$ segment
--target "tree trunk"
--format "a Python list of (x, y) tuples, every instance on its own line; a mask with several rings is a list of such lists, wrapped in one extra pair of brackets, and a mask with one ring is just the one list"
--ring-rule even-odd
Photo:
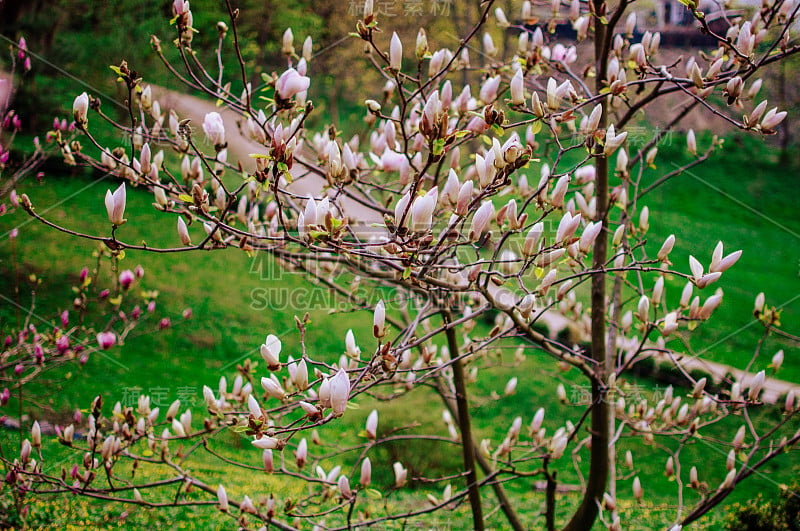
[[(580, 505), (567, 525), (564, 531), (583, 531), (591, 529), (598, 513), (598, 502), (605, 491), (609, 469), (609, 405), (607, 401), (604, 378), (594, 377), (591, 383), (591, 443), (590, 468), (585, 493)], [(593, 273), (591, 287), (591, 354), (596, 363), (598, 374), (603, 374), (606, 356), (605, 332), (606, 296), (606, 275), (604, 271), (608, 244), (608, 183), (609, 164), (600, 144), (595, 147), (596, 175), (596, 221), (603, 221), (603, 229), (595, 241), (593, 249)], [(604, 48), (607, 28), (600, 20), (605, 14), (605, 0), (593, 0), (595, 23), (595, 66), (597, 71), (595, 90), (600, 95), (607, 75), (607, 52)], [(601, 100), (602, 113), (599, 129), (604, 130), (608, 123), (608, 100)]]

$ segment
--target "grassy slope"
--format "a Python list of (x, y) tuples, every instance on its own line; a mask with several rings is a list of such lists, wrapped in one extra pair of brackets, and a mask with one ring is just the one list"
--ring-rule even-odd
[[(199, 400), (201, 385), (215, 381), (224, 367), (230, 381), (237, 360), (253, 352), (267, 332), (282, 334), (285, 354), (298, 350), (292, 315), (304, 311), (272, 303), (268, 309), (252, 309), (253, 291), (270, 286), (273, 302), (307, 285), (291, 273), (272, 283), (253, 270), (251, 258), (235, 250), (223, 253), (196, 253), (188, 264), (185, 255), (127, 254), (127, 268), (140, 263), (147, 269), (143, 287), (160, 290), (160, 311), (175, 318), (186, 305), (194, 309), (194, 318), (160, 334), (143, 334), (108, 353), (128, 369), (95, 357), (63, 383), (45, 388), (48, 403), (59, 413), (86, 406), (98, 389), (104, 390), (106, 404), (122, 399), (126, 387), (166, 387), (171, 401), (181, 388), (194, 389)], [(744, 249), (743, 259), (719, 282), (727, 296), (711, 323), (698, 330), (691, 340), (695, 349), (731, 336), (704, 354), (715, 360), (742, 365), (758, 338), (757, 326), (730, 336), (748, 322), (755, 293), (765, 290), (769, 305), (787, 302), (796, 293), (798, 258), (792, 236), (762, 217), (743, 209), (729, 197), (710, 192), (703, 183), (687, 175), (678, 177), (646, 198), (651, 210), (650, 245), (655, 253), (666, 234), (675, 233), (678, 239), (672, 260), (682, 269), (688, 269), (688, 254), (693, 254), (707, 265), (718, 234), (723, 237), (727, 250)], [(532, 352), (522, 367), (511, 366), (512, 349), (503, 349), (505, 366), (479, 379), (480, 395), (501, 390), (509, 376), (524, 373), (515, 397), (474, 400), (479, 437), (491, 437), (498, 443), (508, 426), (494, 420), (521, 415), (527, 424), (538, 406), (548, 409), (546, 425), (551, 432), (569, 408), (553, 402), (554, 379), (572, 380)], [(800, 232), (800, 223), (787, 214), (796, 198), (790, 173), (782, 170), (762, 149), (754, 162), (751, 149), (738, 151), (730, 144), (726, 157), (718, 157), (695, 173), (793, 231)], [(25, 272), (35, 272), (46, 281), (37, 298), (38, 313), (46, 316), (65, 305), (80, 268), (91, 261), (92, 244), (58, 234), (34, 223), (21, 227), (20, 268)], [(100, 183), (85, 189), (87, 180), (75, 177), (48, 178), (43, 186), (28, 186), (27, 191), (40, 212), (62, 200), (47, 216), (80, 231), (97, 232), (107, 229), (102, 197), (111, 183)], [(307, 345), (312, 356), (333, 359), (342, 352), (344, 331), (353, 327), (358, 338), (369, 338), (369, 317), (365, 312), (332, 316), (315, 310)], [(152, 209), (149, 195), (130, 192), (128, 212), (130, 222), (119, 234), (130, 242), (146, 238), (151, 245), (175, 245), (174, 219), (167, 220)], [(406, 401), (382, 406), (381, 426), (418, 423), (444, 431), (437, 418), (441, 408), (422, 392), (416, 392)], [(437, 463), (445, 468), (459, 461), (454, 448), (431, 447), (412, 452), (400, 445), (382, 452), (383, 459), (399, 459), (422, 472)], [(664, 458), (641, 448), (635, 452), (637, 468), (649, 495), (671, 496), (675, 487), (662, 476)], [(525, 519), (535, 526), (543, 497), (531, 494), (526, 481), (509, 486), (524, 505)], [(372, 405), (363, 403), (332, 429), (341, 437), (353, 439)], [(746, 484), (738, 496), (742, 498), (776, 489), (773, 479), (759, 478)], [(195, 465), (212, 485), (225, 474), (211, 458), (200, 458)], [(9, 293), (11, 268), (9, 244), (2, 242), (2, 293)], [(781, 377), (800, 382), (800, 363), (788, 349)], [(769, 471), (781, 482), (798, 466), (786, 458)], [(699, 442), (686, 452), (697, 463), (707, 463), (709, 447)], [(699, 468), (712, 485), (724, 477), (724, 465)], [(787, 304), (783, 318), (785, 323), (796, 323), (800, 302)], [(0, 219), (2, 230), (26, 221), (22, 212)], [(134, 520), (145, 526), (158, 516), (132, 510)], [(0, 308), (4, 326), (14, 318), (13, 308), (4, 303)], [(566, 462), (559, 473), (564, 482), (578, 481)], [(270, 485), (284, 499), (293, 489), (284, 482)], [(669, 297), (678, 297), (682, 283), (667, 284)], [(682, 150), (666, 148), (667, 158), (680, 160)], [(389, 481), (388, 470), (376, 470), (376, 481)], [(767, 353), (786, 346), (770, 340), (765, 347)], [(630, 476), (620, 481), (619, 490), (630, 489)], [(241, 444), (226, 438), (218, 443), (230, 448)], [(254, 460), (253, 452), (240, 452), (243, 459)], [(121, 507), (107, 507), (108, 514), (119, 514)], [(502, 520), (495, 514), (491, 522), (502, 527)], [(233, 485), (250, 488), (250, 480)], [(566, 514), (570, 504), (562, 504), (559, 509)], [(741, 420), (733, 419), (729, 425), (735, 428)], [(653, 389), (652, 384), (641, 382), (645, 389)], [(194, 510), (179, 514), (195, 517)]]

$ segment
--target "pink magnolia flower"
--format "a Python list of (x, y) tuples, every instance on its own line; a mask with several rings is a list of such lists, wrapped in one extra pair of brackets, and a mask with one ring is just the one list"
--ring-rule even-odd
[(173, 15), (180, 15), (188, 11), (190, 7), (190, 2), (187, 0), (174, 0), (172, 8)]
[(59, 354), (62, 354), (68, 350), (69, 346), (69, 338), (65, 335), (61, 335), (56, 341), (56, 346)]
[(107, 350), (113, 346), (116, 342), (116, 335), (110, 331), (105, 332), (101, 332), (97, 335), (97, 339), (98, 345), (102, 350)]
[(75, 98), (73, 105), (73, 117), (76, 122), (83, 125), (87, 124), (87, 117), (89, 102), (88, 94), (84, 92)]
[(276, 93), (283, 99), (289, 99), (298, 93), (308, 90), (310, 83), (310, 78), (301, 75), (293, 68), (289, 68), (278, 78), (276, 85)]
[(212, 112), (205, 115), (204, 122), (202, 127), (206, 135), (215, 146), (223, 146), (225, 143), (225, 129), (223, 120), (220, 114), (216, 112)]

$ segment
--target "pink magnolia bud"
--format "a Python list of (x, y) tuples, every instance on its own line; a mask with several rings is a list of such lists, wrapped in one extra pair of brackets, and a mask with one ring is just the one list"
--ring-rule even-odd
[(307, 441), (304, 437), (298, 445), (296, 452), (296, 463), (298, 468), (302, 469), (305, 464), (307, 460)]
[(271, 450), (277, 448), (279, 445), (279, 440), (271, 437), (263, 436), (250, 442), (251, 444), (257, 448), (264, 450)]
[(224, 487), (220, 485), (217, 490), (217, 494), (219, 505), (219, 509), (224, 512), (228, 512), (229, 504), (227, 494)]
[(282, 39), (282, 54), (290, 56), (294, 54), (293, 39), (293, 34), (291, 28), (287, 28), (284, 33)]
[(416, 199), (413, 204), (411, 210), (411, 229), (416, 232), (423, 232), (429, 230), (432, 224), (433, 213), (435, 212), (438, 200), (438, 187), (433, 187), (430, 191), (423, 196)]
[(394, 70), (397, 71), (401, 70), (403, 50), (402, 43), (396, 32), (395, 31), (391, 37), (389, 59), (389, 67)]
[(281, 386), (276, 380), (272, 378), (262, 377), (261, 382), (262, 386), (268, 395), (279, 400), (283, 399), (285, 395), (285, 392)]
[(589, 223), (584, 230), (579, 241), (579, 251), (585, 254), (589, 252), (595, 240), (602, 230), (602, 221)]
[(405, 485), (407, 480), (407, 469), (399, 462), (395, 462), (393, 465), (394, 475), (395, 473), (395, 487), (399, 488)]
[(472, 197), (474, 187), (472, 181), (467, 181), (460, 187), (457, 198), (456, 213), (461, 216), (465, 215), (467, 213)]
[(525, 103), (524, 86), (524, 79), (522, 69), (518, 69), (511, 80), (510, 87), (511, 99), (513, 105), (522, 105)]
[(764, 113), (766, 109), (768, 101), (764, 100), (757, 105), (750, 114), (747, 118), (749, 123), (751, 127), (755, 125), (755, 123), (759, 121)]
[(128, 290), (136, 278), (132, 270), (125, 270), (120, 273), (119, 277), (119, 281), (120, 285), (123, 290)]
[(32, 449), (31, 444), (29, 440), (25, 439), (22, 444), (20, 455), (20, 459), (23, 464), (28, 463)]
[(105, 204), (109, 220), (114, 226), (119, 226), (125, 223), (124, 215), (126, 203), (126, 197), (125, 184), (124, 182), (112, 193), (109, 189), (107, 192), (105, 198)]
[(264, 466), (265, 471), (268, 473), (272, 473), (274, 470), (274, 464), (273, 453), (271, 449), (264, 449), (262, 455), (262, 459)]
[(722, 293), (716, 293), (707, 299), (703, 305), (699, 312), (699, 318), (704, 320), (709, 318), (715, 309), (718, 307), (722, 300)]
[(31, 436), (32, 444), (34, 448), (41, 448), (41, 430), (38, 421), (34, 421), (31, 431)]
[(367, 487), (371, 482), (371, 461), (367, 456), (362, 463), (361, 468), (360, 481), (361, 487)]
[(367, 419), (365, 428), (366, 434), (368, 439), (373, 440), (376, 438), (378, 421), (378, 414), (377, 410), (372, 410)]
[(485, 104), (491, 103), (496, 99), (501, 80), (501, 76), (495, 76), (487, 79), (481, 87), (479, 95), (480, 100)]
[(528, 256), (534, 255), (537, 251), (536, 247), (543, 233), (544, 227), (543, 222), (537, 222), (530, 230), (527, 234), (523, 246), (523, 255)]
[(565, 212), (560, 221), (557, 229), (555, 241), (559, 243), (563, 243), (567, 240), (571, 239), (580, 224), (581, 218), (580, 213), (573, 216), (568, 212)]
[(570, 180), (569, 175), (564, 175), (557, 181), (551, 196), (551, 202), (553, 206), (558, 207), (562, 207), (564, 203), (564, 199), (567, 191)]
[(508, 381), (504, 389), (504, 394), (507, 396), (513, 395), (515, 392), (518, 380), (517, 377), (513, 377), (508, 380)]
[(748, 398), (752, 401), (757, 401), (760, 394), (764, 384), (765, 378), (765, 371), (762, 370), (757, 373), (750, 383), (750, 389), (748, 394)]
[(348, 375), (344, 369), (340, 369), (330, 381), (330, 399), (333, 412), (335, 416), (341, 416), (345, 411), (350, 391), (350, 383)]
[(469, 233), (469, 239), (476, 242), (488, 229), (490, 223), (495, 214), (494, 206), (491, 201), (485, 201), (476, 212), (471, 223)]
[(637, 475), (633, 481), (633, 492), (635, 499), (640, 500), (642, 499), (644, 493), (641, 484), (640, 480)]
[(296, 367), (294, 376), (292, 380), (296, 387), (300, 390), (305, 390), (308, 386), (308, 372), (307, 365), (305, 359), (301, 359)]
[(541, 254), (537, 259), (535, 263), (539, 267), (543, 268), (548, 266), (552, 264), (561, 258), (566, 252), (566, 249), (560, 248)]
[(693, 129), (690, 129), (687, 135), (687, 148), (690, 154), (697, 156), (697, 147), (695, 135)]
[(340, 493), (343, 498), (347, 499), (352, 498), (353, 494), (350, 488), (349, 479), (346, 475), (341, 475), (338, 480), (337, 484)]
[(382, 338), (386, 331), (385, 322), (385, 308), (384, 301), (380, 300), (377, 304), (374, 311), (373, 326), (373, 333), (376, 338)]
[[(790, 413), (794, 411), (795, 407), (795, 390), (790, 390), (787, 394), (785, 401), (784, 408), (786, 413)], [(9, 389), (5, 389), (3, 394), (6, 394), (6, 402), (8, 398), (7, 394)]]
[[(320, 414), (320, 409), (310, 403), (303, 401), (298, 401), (301, 408), (308, 417), (318, 417)], [(322, 403), (322, 400), (319, 401)]]
[(177, 222), (177, 229), (179, 237), (183, 245), (187, 246), (191, 245), (191, 241), (189, 233), (185, 222), (180, 215)]
[(771, 361), (771, 365), (774, 371), (779, 370), (783, 362), (784, 358), (784, 353), (782, 349), (781, 349), (772, 357)]

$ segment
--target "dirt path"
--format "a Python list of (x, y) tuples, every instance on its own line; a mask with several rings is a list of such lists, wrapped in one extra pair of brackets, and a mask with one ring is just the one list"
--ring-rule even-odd
[[(688, 372), (697, 369), (710, 373), (715, 383), (720, 383), (727, 374), (733, 375), (734, 379), (740, 383), (742, 389), (748, 388), (755, 374), (746, 372), (731, 366), (695, 357), (685, 357), (678, 360), (682, 367)], [(774, 378), (766, 377), (761, 398), (763, 402), (771, 404), (776, 404), (785, 397), (788, 392), (793, 389), (798, 397), (800, 397), (800, 386), (794, 383)]]

